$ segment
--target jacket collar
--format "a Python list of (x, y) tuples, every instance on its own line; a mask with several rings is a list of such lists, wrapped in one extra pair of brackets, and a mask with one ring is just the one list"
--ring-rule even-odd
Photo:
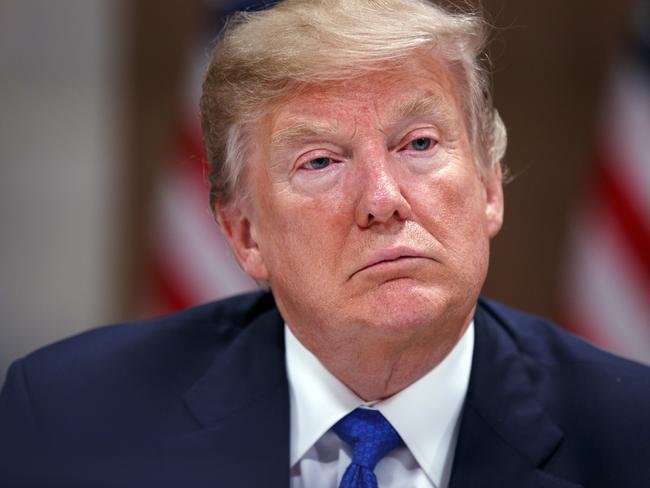
[(234, 488), (255, 486), (286, 487), (289, 483), (289, 397), (285, 363), (283, 321), (274, 307), (256, 318), (245, 327), (202, 377), (183, 395), (186, 405), (202, 428), (170, 439), (165, 446), (165, 464), (168, 474), (169, 486), (226, 486)]
[(475, 345), (472, 368), (466, 402), (461, 420), (459, 434), (450, 484), (450, 488), (477, 486), (490, 486), (528, 488), (538, 487), (559, 488), (577, 488), (581, 485), (559, 479), (543, 471), (542, 467), (562, 442), (563, 434), (561, 430), (546, 413), (536, 397), (534, 388), (524, 365), (523, 358), (514, 340), (504, 327), (502, 319), (484, 302), (480, 299), (475, 316)]

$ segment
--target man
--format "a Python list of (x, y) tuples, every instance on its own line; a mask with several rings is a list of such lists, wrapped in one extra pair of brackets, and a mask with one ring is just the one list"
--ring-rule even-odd
[(287, 0), (272, 8), (233, 19), (222, 37), (207, 72), (201, 106), (209, 159), (212, 206), (242, 268), (271, 290), (211, 304), (153, 322), (98, 329), (37, 352), (13, 364), (0, 403), (0, 479), (10, 486), (439, 487), (638, 487), (649, 481), (650, 430), (645, 418), (650, 408), (650, 375), (647, 369), (594, 349), (544, 321), (478, 298), (488, 267), (489, 241), (501, 228), (503, 212), (501, 159), (505, 150), (505, 129), (489, 98), (485, 68), (479, 62), (485, 36), (482, 20), (470, 14), (454, 14), (421, 0)]

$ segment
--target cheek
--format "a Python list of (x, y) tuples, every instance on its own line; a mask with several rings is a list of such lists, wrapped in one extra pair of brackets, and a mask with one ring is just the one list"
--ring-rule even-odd
[(485, 224), (480, 220), (484, 213), (481, 203), (480, 183), (474, 178), (470, 178), (463, 174), (441, 174), (413, 183), (414, 192), (411, 200), (416, 214), (421, 216), (434, 236), (443, 243), (460, 239), (468, 239)]
[(306, 198), (277, 194), (272, 198), (263, 199), (264, 211), (260, 218), (263, 223), (261, 234), (265, 237), (260, 241), (260, 249), (271, 268), (304, 272), (307, 268), (318, 274), (324, 263), (336, 259), (341, 247), (340, 239), (344, 217), (341, 214), (341, 204), (330, 198)]

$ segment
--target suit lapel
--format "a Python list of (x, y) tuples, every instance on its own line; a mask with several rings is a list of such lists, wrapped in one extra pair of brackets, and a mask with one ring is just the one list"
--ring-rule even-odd
[(211, 487), (226, 486), (230, 488), (257, 486), (274, 487), (286, 487), (289, 483), (289, 398), (285, 363), (283, 322), (277, 310), (273, 309), (257, 318), (246, 327), (200, 380), (184, 395), (185, 403), (202, 428), (185, 433), (168, 440), (165, 447), (166, 484), (173, 486)]
[(549, 418), (536, 398), (533, 386), (523, 363), (523, 359), (513, 339), (499, 323), (499, 318), (479, 302), (475, 318), (476, 341), (469, 387), (461, 423), (450, 483), (450, 488), (486, 487), (547, 488), (576, 488), (580, 485), (559, 479), (541, 469), (562, 441), (563, 435), (558, 426)]
[[(201, 427), (175, 436), (167, 441), (165, 447), (166, 467), (163, 483), (168, 486), (216, 487), (225, 486), (230, 488), (260, 486), (272, 488), (289, 486), (289, 397), (285, 363), (283, 322), (277, 310), (273, 309), (258, 317), (246, 327), (199, 381), (184, 395), (185, 403)], [(471, 377), (460, 428), (449, 488), (491, 487), (508, 488), (581, 488), (576, 484), (553, 476), (541, 468), (562, 442), (562, 433), (535, 398), (535, 392), (516, 344), (499, 322), (500, 318), (480, 302), (475, 316), (476, 338)]]

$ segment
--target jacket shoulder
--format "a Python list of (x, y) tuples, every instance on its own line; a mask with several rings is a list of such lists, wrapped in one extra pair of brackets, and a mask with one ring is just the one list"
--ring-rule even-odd
[(162, 405), (183, 392), (210, 366), (221, 351), (226, 349), (253, 320), (276, 308), (270, 293), (255, 292), (210, 303), (157, 319), (99, 327), (44, 347), (15, 362), (9, 370), (3, 394), (5, 402), (9, 400), (10, 392), (18, 389), (24, 393), (23, 398), (34, 405), (34, 416), (44, 425), (60, 424), (60, 419), (69, 417), (70, 411), (110, 411), (116, 414), (132, 415), (139, 405), (153, 406), (158, 402)]
[(191, 347), (194, 342), (197, 346), (211, 345), (216, 346), (234, 337), (259, 315), (273, 308), (275, 303), (269, 293), (256, 292), (235, 296), (201, 305), (159, 318), (101, 326), (81, 333), (46, 346), (31, 353), (21, 360), (32, 368), (42, 363), (50, 367), (56, 365), (72, 367), (81, 366), (79, 362), (122, 359), (131, 353), (168, 346), (179, 348)]
[(539, 392), (539, 399), (554, 415), (560, 424), (570, 429), (569, 425), (580, 425), (590, 418), (603, 420), (598, 432), (613, 431), (620, 428), (632, 435), (629, 424), (638, 421), (640, 426), (645, 424), (645, 412), (650, 411), (650, 367), (621, 357), (598, 348), (543, 318), (522, 312), (490, 300), (481, 299), (480, 307), (513, 339), (532, 382)]
[(584, 363), (605, 364), (611, 367), (636, 370), (642, 375), (650, 375), (650, 367), (638, 363), (621, 357), (601, 349), (547, 319), (512, 308), (492, 300), (481, 298), (478, 305), (511, 336), (522, 353), (537, 361), (551, 365), (556, 364)]

